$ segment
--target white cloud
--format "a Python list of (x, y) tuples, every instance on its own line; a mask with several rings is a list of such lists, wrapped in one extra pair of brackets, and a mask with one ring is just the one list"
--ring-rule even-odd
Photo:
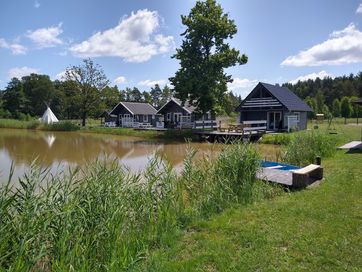
[(0, 48), (3, 48), (11, 50), (12, 54), (15, 55), (22, 55), (26, 54), (27, 50), (27, 48), (22, 45), (18, 43), (9, 43), (4, 39), (0, 38)]
[(35, 0), (34, 5), (35, 8), (39, 8), (40, 6), (40, 2), (36, 0)]
[(57, 45), (63, 44), (63, 42), (58, 36), (63, 32), (62, 27), (62, 23), (60, 23), (56, 26), (52, 26), (47, 28), (40, 28), (34, 31), (28, 30), (26, 36), (30, 39), (36, 44), (38, 48), (44, 48), (53, 47)]
[(362, 32), (357, 29), (355, 25), (352, 23), (344, 29), (340, 31), (335, 31), (330, 35), (329, 39), (304, 51), (300, 51), (297, 55), (288, 57), (280, 64), (283, 66), (309, 66), (332, 65), (337, 65), (353, 63), (362, 62)]
[(39, 73), (39, 70), (35, 68), (32, 68), (25, 66), (21, 67), (16, 67), (9, 70), (8, 74), (8, 78), (11, 79), (15, 77), (19, 79), (20, 79), (24, 76), (30, 75), (32, 73)]
[(118, 77), (113, 81), (117, 84), (122, 84), (126, 82), (126, 78), (124, 76), (120, 76)]
[(236, 77), (233, 80), (233, 82), (227, 84), (228, 90), (233, 92), (242, 96), (242, 98), (246, 97), (250, 92), (258, 83), (260, 81), (256, 80), (250, 80), (246, 78), (243, 79)]
[(54, 80), (64, 81), (63, 80), (65, 79), (66, 71), (63, 71), (55, 75)]
[(356, 11), (356, 13), (362, 14), (362, 2), (358, 7)]
[(174, 40), (172, 36), (164, 36), (161, 34), (156, 34), (160, 24), (160, 18), (157, 11), (151, 11), (144, 9), (131, 14), (129, 17), (123, 17), (117, 26), (106, 30), (102, 32), (98, 32), (91, 36), (89, 39), (77, 44), (71, 45), (70, 50), (75, 56), (84, 57), (117, 56), (128, 62), (145, 62), (155, 55), (165, 53), (171, 50), (174, 46)]
[(137, 83), (137, 85), (147, 87), (154, 87), (157, 83), (160, 86), (168, 84), (167, 83), (167, 81), (162, 79), (160, 80), (152, 80), (146, 79), (148, 80), (144, 80)]
[(301, 76), (293, 80), (289, 81), (289, 83), (294, 84), (298, 83), (298, 81), (306, 81), (310, 79), (315, 80), (317, 78), (323, 79), (329, 77), (333, 77), (332, 75), (323, 70), (317, 73), (313, 73)]

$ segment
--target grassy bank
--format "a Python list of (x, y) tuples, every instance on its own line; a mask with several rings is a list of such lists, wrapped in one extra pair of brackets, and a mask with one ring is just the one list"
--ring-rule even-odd
[(35, 166), (20, 182), (21, 188), (17, 190), (4, 186), (0, 190), (0, 268), (11, 271), (109, 271), (117, 271), (131, 269), (139, 262), (144, 259), (151, 250), (171, 246), (177, 234), (195, 221), (204, 219), (229, 207), (237, 204), (242, 205), (283, 193), (279, 188), (271, 187), (257, 181), (254, 176), (259, 164), (259, 156), (252, 145), (235, 144), (226, 146), (216, 160), (205, 159), (201, 164), (194, 164), (195, 150), (190, 150), (185, 160), (185, 167), (182, 173), (177, 175), (169, 164), (156, 157), (141, 175), (133, 174), (117, 165), (99, 162), (68, 176), (60, 176), (52, 177)]
[(142, 130), (136, 130), (129, 128), (111, 128), (92, 126), (80, 127), (76, 122), (68, 121), (61, 121), (61, 122), (48, 125), (43, 124), (37, 120), (27, 121), (23, 121), (12, 119), (0, 119), (0, 128), (30, 129), (42, 130), (47, 131), (74, 131), (79, 130), (80, 132), (87, 133), (106, 134), (126, 136), (140, 137), (149, 140), (155, 140), (160, 139), (182, 141), (186, 139), (195, 139), (196, 135), (190, 130), (170, 130), (164, 131)]
[[(284, 195), (265, 201), (246, 206), (233, 207), (218, 215), (213, 216), (209, 219), (196, 222), (177, 238), (171, 246), (152, 251), (144, 263), (139, 266), (137, 271), (359, 271), (362, 266), (361, 256), (362, 232), (361, 208), (362, 204), (362, 152), (348, 152), (340, 150), (329, 158), (323, 158), (323, 163), (325, 170), (325, 179), (318, 187)], [(338, 134), (330, 134), (325, 129), (326, 137), (333, 137), (336, 145), (360, 138), (360, 128), (355, 126), (347, 126), (341, 125), (336, 128)]]

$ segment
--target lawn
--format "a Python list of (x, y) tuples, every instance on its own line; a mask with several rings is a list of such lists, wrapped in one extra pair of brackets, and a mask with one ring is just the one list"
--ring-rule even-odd
[[(206, 220), (196, 222), (179, 235), (175, 242), (166, 247), (150, 252), (147, 260), (137, 268), (141, 271), (361, 271), (362, 261), (362, 153), (349, 153), (345, 151), (339, 151), (331, 158), (322, 161), (325, 170), (325, 180), (317, 187), (297, 192), (291, 192), (270, 200), (266, 200), (246, 206), (236, 206)], [(334, 135), (338, 144), (352, 140), (359, 140), (359, 128), (352, 125), (345, 126), (340, 123), (336, 125), (338, 134)], [(318, 128), (325, 131), (325, 124)]]

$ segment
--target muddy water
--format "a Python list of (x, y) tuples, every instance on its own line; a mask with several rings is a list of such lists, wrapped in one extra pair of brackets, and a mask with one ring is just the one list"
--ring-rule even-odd
[[(97, 159), (112, 159), (134, 171), (139, 171), (143, 170), (152, 156), (157, 152), (166, 158), (174, 167), (180, 167), (185, 156), (188, 144), (184, 143), (164, 142), (149, 142), (139, 138), (108, 135), (87, 134), (74, 132), (48, 132), (17, 129), (0, 129), (0, 183), (3, 183), (8, 177), (12, 163), (15, 167), (13, 178), (16, 179), (26, 173), (34, 159), (38, 165), (49, 168), (54, 175), (69, 167), (84, 166)], [(190, 143), (191, 146), (199, 151), (198, 156), (206, 154), (212, 156), (216, 155), (220, 149), (221, 145), (202, 142), (204, 143)], [(273, 159), (278, 152), (278, 148), (274, 146), (257, 145), (261, 153), (263, 158)]]

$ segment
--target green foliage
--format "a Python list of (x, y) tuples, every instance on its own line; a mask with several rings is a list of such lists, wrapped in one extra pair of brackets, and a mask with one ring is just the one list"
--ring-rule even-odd
[(85, 126), (86, 119), (90, 112), (95, 111), (99, 105), (100, 96), (100, 92), (107, 86), (109, 82), (105, 74), (100, 65), (96, 64), (90, 59), (84, 59), (82, 64), (77, 66), (73, 66), (66, 69), (65, 76), (65, 80), (72, 82), (74, 88), (80, 94), (77, 96), (78, 100), (76, 104), (79, 106), (78, 110), (82, 119), (82, 125)]
[(336, 142), (334, 138), (330, 135), (322, 132), (311, 131), (305, 132), (295, 133), (291, 139), (291, 140), (286, 146), (285, 152), (282, 156), (282, 160), (289, 163), (300, 166), (306, 166), (307, 164), (314, 163), (316, 155), (325, 158), (331, 156), (335, 152), (336, 146)]
[(341, 101), (341, 116), (345, 118), (345, 120), (351, 116), (352, 110), (353, 110), (349, 100), (348, 97), (343, 97)]
[(197, 1), (195, 5), (191, 10), (188, 16), (181, 16), (182, 24), (186, 26), (185, 32), (181, 34), (184, 38), (181, 46), (173, 57), (180, 61), (181, 68), (176, 72), (175, 76), (170, 78), (176, 94), (182, 101), (190, 101), (190, 103), (195, 105), (200, 112), (204, 113), (210, 110), (215, 110), (216, 107), (223, 104), (224, 95), (227, 91), (227, 83), (232, 81), (231, 76), (225, 74), (224, 69), (233, 66), (237, 64), (241, 65), (247, 63), (247, 57), (235, 49), (225, 42), (226, 39), (232, 39), (237, 32), (236, 26), (233, 20), (229, 19), (229, 15), (224, 13), (222, 7), (213, 0)]
[(75, 131), (80, 129), (80, 127), (76, 124), (70, 121), (60, 121), (60, 122), (49, 124), (44, 125), (43, 128), (44, 130), (55, 131)]
[(362, 97), (362, 71), (355, 75), (351, 74), (333, 78), (327, 77), (323, 79), (318, 78), (314, 80), (300, 81), (296, 84), (286, 83), (282, 85), (286, 87), (295, 92), (301, 99), (306, 99), (308, 96), (320, 101), (315, 104), (320, 104), (313, 109), (319, 111), (314, 113), (320, 113), (322, 102), (327, 105), (329, 109), (333, 109), (333, 101), (337, 99), (341, 100), (343, 96), (350, 97)]
[[(255, 174), (259, 165), (259, 158), (252, 145), (235, 144), (227, 146), (214, 162), (206, 158), (200, 165), (194, 162), (195, 151), (190, 151), (185, 161), (185, 168), (179, 177), (169, 164), (157, 156), (151, 160), (146, 170), (141, 174), (133, 174), (118, 166), (116, 162), (98, 162), (88, 165), (86, 169), (76, 170), (68, 175), (49, 175), (48, 171), (32, 166), (30, 172), (19, 181), (19, 188), (13, 191), (9, 183), (0, 188), (0, 267), (7, 270), (58, 271), (88, 271), (109, 270), (113, 271), (128, 270), (141, 260), (149, 250), (158, 246), (169, 244), (170, 237), (191, 218), (203, 218), (237, 203), (244, 203), (252, 201), (256, 181)], [(258, 191), (257, 197), (265, 193)], [(264, 194), (270, 195), (270, 190)]]
[(262, 137), (260, 141), (260, 143), (266, 144), (285, 145), (289, 144), (293, 136), (293, 134), (287, 133), (279, 133), (277, 134), (267, 134)]
[(334, 117), (340, 117), (341, 115), (341, 103), (339, 99), (337, 98), (333, 100), (332, 111)]
[(10, 128), (29, 129), (34, 129), (39, 128), (41, 124), (40, 123), (38, 120), (34, 120), (24, 121), (12, 119), (0, 119), (0, 128)]

